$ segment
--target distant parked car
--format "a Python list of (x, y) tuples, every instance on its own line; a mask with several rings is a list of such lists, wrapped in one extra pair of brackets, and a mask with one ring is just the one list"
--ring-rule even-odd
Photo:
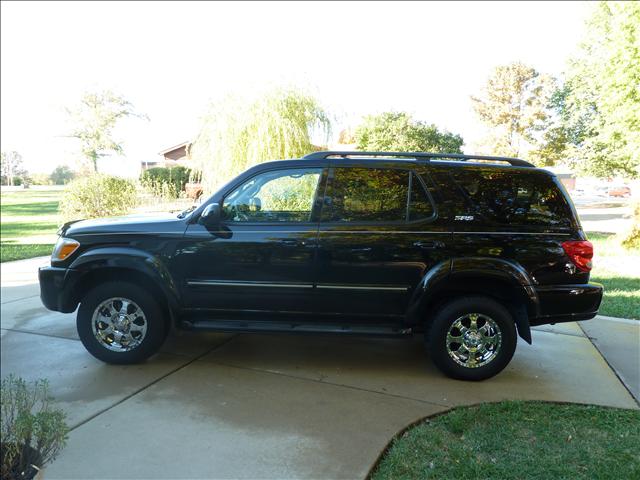
[(613, 197), (617, 197), (626, 198), (631, 196), (631, 191), (630, 187), (623, 185), (618, 186), (610, 187), (608, 191), (609, 196)]

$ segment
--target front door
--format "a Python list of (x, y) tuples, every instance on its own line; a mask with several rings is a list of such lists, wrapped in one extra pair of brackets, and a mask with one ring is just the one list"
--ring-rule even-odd
[(175, 261), (182, 268), (183, 297), (188, 308), (216, 311), (229, 316), (269, 312), (269, 318), (278, 313), (307, 311), (311, 304), (310, 298), (313, 292), (315, 259), (320, 203), (316, 200), (323, 189), (326, 173), (322, 167), (311, 168), (281, 168), (260, 172), (225, 194), (221, 202), (223, 221), (214, 228), (198, 224), (189, 225)]
[(447, 223), (438, 220), (437, 213), (425, 180), (409, 166), (380, 166), (373, 164), (349, 165), (342, 161), (330, 170), (319, 231), (317, 291), (319, 308), (327, 312), (349, 314), (363, 317), (363, 321), (386, 321), (403, 318), (411, 293), (428, 270), (446, 257), (446, 248), (451, 236)]

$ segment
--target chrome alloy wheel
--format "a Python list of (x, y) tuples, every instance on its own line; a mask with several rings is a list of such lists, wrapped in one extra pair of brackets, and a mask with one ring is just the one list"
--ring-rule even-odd
[(493, 319), (486, 315), (478, 313), (469, 313), (456, 319), (447, 332), (446, 341), (447, 352), (452, 359), (461, 366), (469, 368), (475, 368), (483, 366), (495, 359), (499, 352), (502, 344), (502, 334), (498, 325)]
[(101, 302), (94, 311), (92, 318), (92, 330), (95, 337), (101, 345), (110, 350), (118, 352), (125, 352), (133, 350), (141, 344), (146, 335), (148, 322), (145, 315), (141, 308), (132, 300), (120, 297), (114, 297)]

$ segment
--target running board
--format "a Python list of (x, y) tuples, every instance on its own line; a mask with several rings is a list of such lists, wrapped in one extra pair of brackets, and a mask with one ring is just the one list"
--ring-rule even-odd
[(412, 334), (412, 330), (408, 328), (400, 328), (396, 325), (382, 324), (375, 324), (371, 325), (361, 324), (315, 323), (283, 322), (232, 320), (210, 320), (188, 321), (181, 321), (182, 328), (190, 330), (227, 332), (268, 333), (337, 334), (373, 336), (406, 336)]

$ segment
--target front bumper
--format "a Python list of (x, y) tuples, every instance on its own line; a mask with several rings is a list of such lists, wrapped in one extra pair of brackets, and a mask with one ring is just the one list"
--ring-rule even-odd
[(539, 300), (539, 316), (530, 319), (531, 326), (553, 323), (567, 322), (592, 319), (597, 315), (603, 294), (603, 285), (596, 283), (569, 285), (539, 286), (534, 288)]
[(75, 298), (74, 291), (75, 279), (77, 275), (76, 271), (71, 269), (55, 267), (41, 267), (38, 272), (40, 288), (40, 295), (42, 303), (47, 309), (64, 313), (71, 313), (76, 309), (77, 305)]

